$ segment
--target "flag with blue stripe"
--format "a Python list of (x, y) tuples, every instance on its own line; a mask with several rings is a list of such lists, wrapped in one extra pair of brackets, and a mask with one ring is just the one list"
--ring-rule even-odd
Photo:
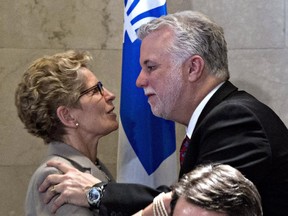
[(141, 70), (139, 62), (141, 41), (137, 37), (136, 30), (143, 24), (155, 18), (166, 14), (166, 0), (124, 0), (125, 5), (124, 16), (124, 23), (122, 69), (121, 98), (120, 99), (120, 116), (119, 139), (117, 170), (117, 181), (121, 182), (140, 183), (155, 187), (164, 184), (172, 184), (177, 178), (177, 174), (175, 134), (175, 123), (154, 116), (152, 113), (143, 89), (136, 87), (136, 80)]

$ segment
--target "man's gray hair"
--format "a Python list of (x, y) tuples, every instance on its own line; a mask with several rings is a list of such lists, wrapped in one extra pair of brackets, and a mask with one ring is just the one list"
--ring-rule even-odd
[(224, 36), (223, 28), (218, 25), (202, 13), (194, 11), (185, 11), (172, 14), (170, 14), (153, 20), (148, 23), (143, 25), (139, 28), (137, 33), (139, 38), (142, 40), (148, 35), (153, 32), (164, 28), (168, 28), (174, 32), (174, 41), (172, 46), (168, 48), (170, 53), (174, 54), (175, 57), (182, 61), (194, 55), (200, 55), (204, 60), (208, 72), (223, 80), (228, 80), (230, 75), (229, 76), (227, 50), (227, 45)]

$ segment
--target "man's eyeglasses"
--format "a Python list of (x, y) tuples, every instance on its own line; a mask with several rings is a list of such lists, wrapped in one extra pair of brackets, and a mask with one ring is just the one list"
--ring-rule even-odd
[(101, 92), (99, 93), (103, 96), (104, 95), (104, 91), (103, 84), (99, 81), (97, 84), (81, 92), (79, 98), (88, 93), (92, 91), (93, 91), (93, 94), (99, 92)]

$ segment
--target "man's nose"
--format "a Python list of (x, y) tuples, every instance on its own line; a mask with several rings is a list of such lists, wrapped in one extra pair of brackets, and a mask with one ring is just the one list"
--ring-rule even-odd
[(146, 77), (144, 72), (142, 71), (144, 70), (141, 70), (136, 81), (136, 85), (137, 87), (142, 88), (146, 86), (147, 84), (147, 77)]

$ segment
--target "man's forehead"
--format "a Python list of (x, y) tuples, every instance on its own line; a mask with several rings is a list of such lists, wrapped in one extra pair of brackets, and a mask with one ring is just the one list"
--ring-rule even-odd
[(152, 33), (143, 39), (140, 50), (140, 63), (146, 64), (152, 62), (156, 62), (157, 60), (165, 55), (167, 57), (167, 49), (170, 45), (171, 41), (171, 35), (168, 31), (167, 35), (165, 31), (162, 35), (159, 29), (159, 31), (155, 32)]
[[(190, 202), (189, 202), (184, 198), (180, 196), (180, 197), (177, 202), (175, 208), (175, 212), (179, 214), (178, 215), (192, 215), (199, 216), (197, 215), (206, 216), (227, 216), (227, 214), (214, 211), (207, 210)], [(173, 215), (175, 215), (174, 213)]]
[(140, 60), (139, 58), (140, 63), (146, 64), (148, 63), (155, 62), (157, 59), (159, 55), (159, 52), (161, 52), (161, 47), (158, 47), (155, 43), (155, 46), (150, 46), (149, 42), (146, 47), (146, 45), (142, 43), (141, 45), (140, 54)]
[(154, 52), (151, 50), (149, 50), (149, 53), (145, 52), (146, 53), (142, 52), (140, 54), (140, 58), (139, 60), (140, 64), (145, 65), (152, 64), (156, 64), (159, 60), (160, 55), (156, 52)]

